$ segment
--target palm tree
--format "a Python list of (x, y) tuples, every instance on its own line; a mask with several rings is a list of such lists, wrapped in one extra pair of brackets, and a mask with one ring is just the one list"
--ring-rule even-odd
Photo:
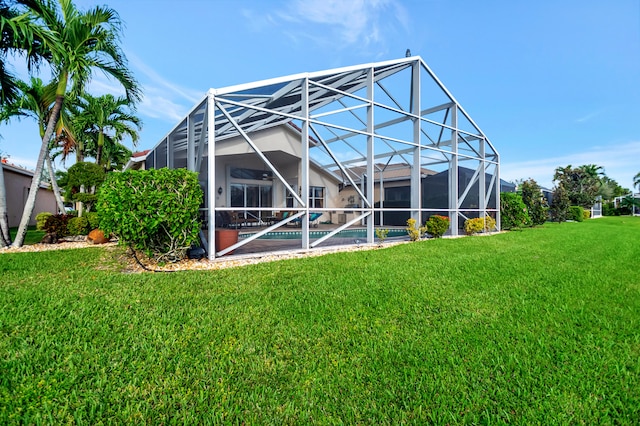
[[(9, 7), (6, 1), (0, 0), (0, 115), (3, 120), (8, 113), (7, 109), (14, 101), (18, 94), (15, 78), (8, 68), (4, 59), (8, 53), (25, 52), (27, 56), (28, 69), (38, 65), (41, 58), (39, 49), (41, 45), (40, 38), (34, 34), (30, 43), (25, 42), (22, 25), (18, 22), (12, 24), (8, 23), (16, 17), (17, 13)], [(0, 162), (0, 247), (8, 246), (11, 242), (8, 225), (8, 215), (2, 162)]]
[(0, 102), (2, 106), (12, 102), (17, 95), (16, 79), (7, 67), (6, 63), (4, 59), (9, 52), (14, 52), (17, 48), (22, 47), (20, 38), (16, 37), (16, 33), (11, 25), (8, 25), (8, 21), (15, 17), (16, 13), (8, 5), (5, 0), (0, 0), (0, 90)]
[[(55, 92), (56, 88), (55, 84), (44, 85), (41, 79), (32, 76), (30, 84), (20, 81), (16, 82), (20, 94), (17, 98), (14, 103), (7, 108), (9, 117), (30, 117), (36, 120), (38, 124), (40, 138), (44, 138), (47, 123), (51, 108), (55, 100)], [(46, 159), (50, 180), (58, 206), (59, 211), (64, 212), (64, 204), (56, 181), (51, 159), (48, 152), (45, 161)]]
[(633, 178), (633, 186), (638, 188), (639, 191), (640, 189), (640, 172), (638, 172)]
[(587, 165), (583, 165), (578, 168), (583, 171), (588, 177), (598, 180), (602, 177), (605, 176), (604, 167), (593, 164), (589, 164)]
[(97, 6), (85, 12), (79, 11), (71, 0), (58, 0), (58, 5), (52, 0), (15, 0), (26, 9), (22, 14), (8, 21), (17, 29), (21, 29), (17, 24), (23, 24), (22, 34), (28, 38), (42, 40), (44, 50), (49, 56), (48, 61), (53, 72), (56, 85), (56, 98), (45, 131), (33, 179), (16, 238), (12, 245), (18, 247), (22, 245), (29, 220), (34, 208), (36, 194), (50, 140), (54, 133), (68, 89), (72, 95), (80, 94), (89, 80), (94, 69), (99, 69), (116, 80), (124, 87), (127, 98), (132, 101), (139, 99), (140, 95), (137, 83), (127, 68), (126, 58), (118, 45), (118, 40), (121, 30), (121, 23), (117, 12), (111, 8)]
[(111, 161), (105, 161), (104, 155), (107, 151), (112, 155), (123, 150), (119, 146), (125, 137), (131, 137), (134, 148), (139, 138), (138, 131), (142, 125), (140, 119), (128, 111), (131, 102), (122, 96), (117, 98), (110, 94), (94, 97), (89, 94), (82, 94), (79, 104), (83, 110), (75, 117), (75, 122), (85, 135), (90, 135), (96, 149), (95, 154), (96, 164), (103, 165), (107, 171), (111, 168)]

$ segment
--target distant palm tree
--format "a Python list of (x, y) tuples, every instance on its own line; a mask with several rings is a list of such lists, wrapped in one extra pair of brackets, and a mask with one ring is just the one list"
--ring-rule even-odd
[(111, 158), (105, 161), (104, 154), (114, 155), (122, 150), (119, 146), (127, 150), (121, 143), (126, 137), (130, 137), (134, 147), (139, 139), (138, 131), (141, 126), (141, 120), (130, 111), (131, 102), (123, 97), (115, 97), (110, 94), (97, 97), (84, 93), (79, 99), (80, 112), (74, 117), (78, 129), (82, 129), (83, 134), (91, 137), (94, 142), (96, 164), (103, 165), (107, 171), (111, 168)]
[(599, 179), (603, 176), (605, 176), (604, 167), (593, 164), (587, 164), (589, 165), (584, 165), (579, 167), (579, 169), (583, 171), (588, 177), (595, 179)]
[(638, 172), (633, 178), (633, 186), (638, 188), (639, 191), (640, 189), (640, 172)]
[(49, 142), (55, 131), (68, 87), (73, 95), (81, 94), (94, 69), (101, 70), (115, 79), (124, 87), (127, 98), (133, 101), (139, 99), (140, 94), (137, 83), (127, 68), (126, 59), (117, 43), (121, 30), (121, 23), (117, 13), (113, 9), (97, 6), (85, 12), (79, 11), (71, 0), (58, 0), (58, 4), (51, 0), (16, 0), (16, 3), (24, 7), (24, 13), (8, 21), (15, 30), (21, 30), (22, 34), (33, 41), (41, 40), (55, 78), (56, 88), (56, 98), (46, 128), (28, 198), (16, 237), (12, 245), (18, 247), (22, 245), (29, 220), (34, 208), (38, 185), (49, 146)]

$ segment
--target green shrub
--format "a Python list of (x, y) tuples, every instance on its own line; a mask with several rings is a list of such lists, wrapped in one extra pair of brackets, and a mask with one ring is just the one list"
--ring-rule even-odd
[(68, 221), (67, 227), (69, 235), (86, 235), (90, 232), (88, 219), (84, 216), (82, 217), (71, 217)]
[(584, 209), (583, 212), (583, 219), (590, 219), (591, 215), (591, 211), (587, 209)]
[(486, 232), (490, 232), (496, 229), (497, 229), (497, 223), (495, 219), (491, 216), (486, 215), (488, 216), (485, 216), (485, 228), (484, 228)]
[(485, 218), (479, 218), (467, 219), (464, 224), (464, 229), (466, 234), (470, 235), (482, 232), (490, 232), (496, 228), (496, 222), (494, 218), (490, 216), (486, 216)]
[(99, 227), (99, 216), (97, 212), (88, 212), (83, 215), (88, 221), (89, 230), (98, 229)]
[(433, 215), (426, 221), (426, 227), (427, 231), (432, 237), (436, 238), (440, 238), (448, 230), (450, 222), (449, 218), (447, 216), (437, 215)]
[(389, 231), (389, 229), (377, 228), (375, 229), (375, 233), (381, 244), (385, 241), (388, 235)]
[(484, 220), (481, 218), (474, 218), (470, 219), (467, 219), (464, 224), (464, 228), (466, 235), (470, 235), (482, 232), (484, 229)]
[(121, 244), (129, 245), (135, 249), (141, 250), (158, 261), (176, 261), (184, 258), (187, 250), (193, 243), (197, 242), (200, 225), (198, 221), (199, 209), (203, 195), (198, 180), (197, 173), (182, 169), (169, 170), (165, 168), (140, 171), (130, 171), (109, 174), (99, 191), (97, 207), (100, 221), (100, 227), (106, 234), (113, 233), (118, 237)]
[(566, 221), (570, 216), (569, 209), (570, 205), (570, 201), (567, 190), (565, 189), (563, 184), (559, 183), (554, 189), (552, 202), (549, 211), (551, 218), (556, 221), (560, 223)]
[(546, 200), (541, 191), (540, 187), (534, 179), (529, 179), (521, 183), (519, 190), (523, 201), (527, 209), (530, 221), (530, 225), (534, 226), (543, 224), (546, 222), (548, 215), (548, 209)]
[(45, 229), (45, 225), (46, 221), (49, 217), (53, 216), (53, 213), (47, 212), (42, 212), (37, 215), (36, 216), (36, 229), (41, 231)]
[(615, 216), (615, 210), (616, 210), (615, 206), (613, 202), (608, 202), (603, 204), (602, 209), (602, 215), (605, 216)]
[(516, 193), (506, 192), (502, 192), (501, 195), (500, 205), (501, 209), (501, 229), (505, 229), (505, 230), (524, 227), (530, 221), (526, 207), (520, 195)]
[(59, 237), (69, 236), (68, 226), (68, 222), (73, 216), (65, 214), (59, 214), (57, 215), (52, 215), (46, 219), (44, 227), (44, 231), (48, 233), (55, 233)]
[(411, 241), (416, 241), (423, 237), (427, 230), (426, 226), (422, 226), (418, 227), (417, 225), (417, 221), (410, 217), (407, 221), (407, 227), (405, 228), (409, 237)]
[(584, 209), (580, 206), (570, 206), (569, 211), (569, 218), (577, 222), (582, 222), (584, 219)]

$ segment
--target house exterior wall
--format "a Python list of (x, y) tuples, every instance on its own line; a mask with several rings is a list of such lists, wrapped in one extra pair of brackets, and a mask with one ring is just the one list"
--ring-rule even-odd
[[(231, 206), (229, 188), (232, 183), (251, 183), (264, 185), (265, 181), (233, 179), (230, 175), (231, 168), (236, 167), (267, 171), (268, 168), (247, 142), (241, 137), (233, 137), (216, 143), (216, 174), (215, 179), (217, 186), (215, 204), (216, 208), (227, 208)], [(255, 132), (250, 135), (252, 141), (270, 160), (287, 183), (297, 190), (300, 184), (301, 163), (300, 159), (301, 153), (300, 134), (287, 126), (279, 126)], [(311, 166), (309, 172), (311, 185), (325, 188), (325, 208), (330, 208), (338, 206), (340, 197), (337, 179), (320, 168)], [(287, 208), (286, 203), (287, 190), (275, 175), (271, 180), (273, 198), (272, 202), (273, 212), (291, 210), (296, 208)], [(202, 161), (204, 168), (201, 172), (201, 183), (206, 187), (206, 179), (202, 178), (208, 173), (206, 159)], [(323, 221), (331, 220), (331, 212), (325, 212), (318, 220)], [(223, 188), (222, 194), (218, 194), (218, 188)]]
[[(10, 165), (3, 164), (3, 169), (7, 201), (8, 219), (9, 227), (15, 227), (19, 226), (31, 183), (32, 175), (29, 171), (16, 168)], [(35, 217), (42, 212), (46, 212), (57, 213), (57, 206), (54, 194), (50, 189), (41, 187), (38, 191), (34, 210), (28, 225), (36, 225)]]

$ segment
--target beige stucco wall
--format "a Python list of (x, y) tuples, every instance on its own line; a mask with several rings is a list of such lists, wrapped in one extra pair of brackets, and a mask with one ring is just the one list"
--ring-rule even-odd
[[(8, 217), (9, 227), (15, 227), (19, 226), (31, 183), (32, 177), (14, 170), (8, 166), (3, 166), (4, 177), (7, 201)], [(36, 197), (36, 202), (34, 210), (29, 223), (31, 225), (36, 225), (35, 216), (42, 212), (46, 212), (57, 213), (57, 207), (55, 197), (52, 190), (40, 188)]]
[[(278, 126), (250, 134), (253, 143), (268, 157), (277, 158), (273, 163), (277, 170), (291, 186), (300, 186), (301, 164), (300, 160), (301, 152), (300, 135), (293, 129), (286, 126)], [(215, 203), (216, 207), (228, 207), (230, 202), (229, 185), (233, 183), (249, 183), (253, 181), (231, 180), (230, 175), (231, 166), (260, 170), (267, 169), (263, 162), (248, 143), (240, 136), (216, 143), (216, 186), (215, 190), (216, 198)], [(325, 187), (325, 208), (331, 208), (339, 206), (338, 182), (335, 177), (321, 169), (312, 165), (309, 172), (310, 186)], [(276, 176), (271, 182), (273, 194), (273, 209), (286, 211), (286, 189)], [(331, 219), (330, 213), (326, 213), (318, 220), (323, 221)], [(220, 196), (217, 191), (219, 187), (223, 187), (223, 192)]]

